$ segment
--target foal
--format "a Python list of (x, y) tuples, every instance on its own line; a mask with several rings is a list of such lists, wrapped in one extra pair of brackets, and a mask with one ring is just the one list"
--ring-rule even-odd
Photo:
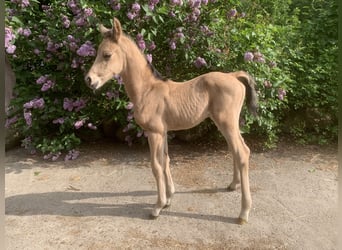
[(123, 33), (120, 22), (114, 17), (113, 29), (108, 29), (101, 25), (100, 30), (103, 36), (103, 40), (99, 46), (95, 61), (85, 78), (86, 84), (95, 91), (102, 86), (115, 75), (120, 74), (124, 82), (126, 92), (130, 100), (134, 105), (134, 114), (135, 120), (148, 134), (148, 140), (150, 149), (152, 170), (157, 182), (158, 194), (157, 202), (152, 212), (151, 217), (158, 217), (161, 210), (171, 204), (171, 199), (175, 191), (170, 171), (167, 138), (167, 131), (188, 129), (198, 124), (208, 117), (212, 119), (231, 147), (233, 156), (234, 166), (233, 180), (228, 189), (234, 191), (241, 182), (242, 199), (241, 210), (239, 217), (239, 224), (247, 223), (252, 201), (250, 193), (248, 172), (250, 151), (240, 134), (239, 125), (239, 118), (245, 95), (250, 112), (256, 115), (257, 103), (257, 98), (254, 79), (244, 71), (229, 73), (213, 72), (202, 75), (186, 82), (179, 83), (168, 80), (163, 80), (156, 76), (153, 70), (134, 42)]

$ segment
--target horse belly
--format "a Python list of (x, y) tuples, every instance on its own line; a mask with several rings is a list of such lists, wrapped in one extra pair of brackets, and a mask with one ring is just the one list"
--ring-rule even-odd
[(201, 122), (208, 117), (208, 107), (207, 103), (204, 98), (201, 103), (200, 100), (186, 104), (179, 104), (174, 106), (165, 112), (165, 119), (168, 130), (182, 130), (191, 128), (197, 125)]

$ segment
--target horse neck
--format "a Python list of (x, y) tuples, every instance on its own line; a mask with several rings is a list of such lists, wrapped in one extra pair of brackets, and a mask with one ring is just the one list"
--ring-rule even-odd
[(131, 39), (127, 37), (123, 37), (122, 41), (123, 45), (121, 47), (124, 52), (126, 56), (126, 62), (123, 70), (121, 73), (127, 94), (130, 100), (134, 105), (138, 105), (142, 101), (142, 97), (145, 91), (147, 91), (155, 81), (151, 73), (148, 68), (147, 61), (146, 59), (135, 44)]

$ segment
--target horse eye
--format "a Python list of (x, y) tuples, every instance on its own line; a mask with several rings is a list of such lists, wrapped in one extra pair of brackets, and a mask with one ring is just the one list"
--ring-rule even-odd
[(104, 53), (103, 56), (105, 60), (109, 60), (111, 56), (112, 55), (108, 53)]

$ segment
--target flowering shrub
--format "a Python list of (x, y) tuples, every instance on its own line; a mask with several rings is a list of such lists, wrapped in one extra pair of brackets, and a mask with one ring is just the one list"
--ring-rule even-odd
[[(148, 60), (166, 77), (181, 81), (191, 78), (203, 73), (216, 70), (225, 71), (245, 70), (255, 77), (260, 101), (259, 118), (255, 120), (244, 109), (241, 120), (243, 131), (264, 136), (268, 145), (272, 145), (276, 139), (289, 106), (288, 97), (293, 99), (297, 76), (292, 71), (297, 59), (286, 49), (293, 47), (292, 41), (299, 37), (295, 31), (300, 22), (297, 17), (299, 13), (294, 12), (287, 3), (277, 4), (270, 0), (260, 4), (236, 1), (196, 0), (172, 0), (168, 1), (150, 0), (103, 0), (99, 1), (77, 0), (60, 1), (12, 0), (6, 2), (5, 47), (17, 76), (16, 98), (12, 102), (12, 108), (9, 112), (7, 125), (19, 129), (24, 136), (23, 145), (35, 153), (37, 149), (45, 154), (44, 158), (56, 160), (66, 151), (65, 160), (75, 159), (78, 155), (76, 148), (81, 141), (76, 132), (83, 129), (90, 131), (100, 129), (103, 120), (112, 119), (122, 126), (128, 143), (144, 137), (144, 132), (134, 122), (132, 109), (134, 108), (125, 95), (122, 80), (118, 75), (101, 92), (94, 94), (84, 84), (84, 76), (96, 56), (96, 47), (102, 39), (98, 31), (98, 24), (102, 23), (110, 28), (113, 16), (119, 18), (125, 31), (133, 38)], [(283, 25), (285, 19), (287, 26)]]

